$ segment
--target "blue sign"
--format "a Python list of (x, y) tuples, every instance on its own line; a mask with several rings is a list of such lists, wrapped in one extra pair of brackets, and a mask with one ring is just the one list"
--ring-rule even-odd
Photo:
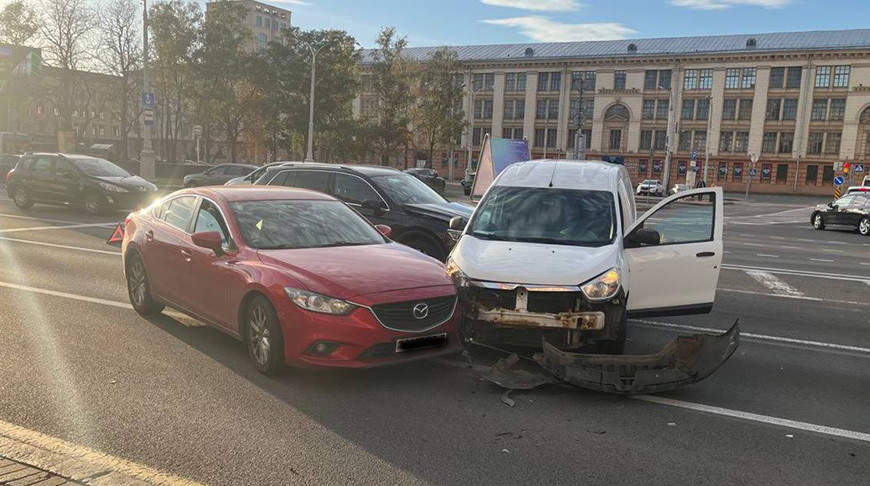
[(753, 168), (749, 171), (751, 177), (756, 177), (757, 175), (757, 170)]
[(865, 169), (864, 164), (855, 164), (854, 168), (854, 172), (857, 173), (861, 173), (865, 172)]
[(691, 159), (694, 161), (698, 161), (697, 160), (698, 155), (696, 151), (693, 151), (691, 155)]
[(695, 173), (699, 172), (700, 168), (699, 166), (695, 165), (693, 165), (693, 169)]
[(142, 93), (142, 103), (143, 107), (148, 108), (154, 108), (156, 105), (156, 98), (155, 93), (151, 92)]
[(842, 176), (838, 176), (834, 178), (834, 185), (835, 185), (839, 186), (844, 184), (844, 179)]

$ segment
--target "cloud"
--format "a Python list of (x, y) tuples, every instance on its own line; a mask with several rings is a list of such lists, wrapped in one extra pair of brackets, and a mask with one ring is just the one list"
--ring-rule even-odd
[(671, 5), (699, 10), (719, 10), (731, 8), (733, 6), (755, 6), (770, 9), (780, 8), (792, 3), (793, 0), (672, 0)]
[(544, 17), (535, 16), (482, 20), (483, 23), (511, 27), (518, 27), (525, 36), (535, 41), (544, 42), (558, 42), (604, 40), (624, 39), (629, 35), (637, 32), (618, 23), (588, 23), (572, 24), (556, 22)]
[(574, 11), (580, 9), (580, 4), (575, 0), (480, 0), (486, 5), (538, 11)]

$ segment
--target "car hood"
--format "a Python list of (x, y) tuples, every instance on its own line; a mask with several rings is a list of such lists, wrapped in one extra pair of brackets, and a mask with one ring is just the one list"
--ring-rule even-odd
[(244, 176), (241, 176), (231, 179), (224, 184), (226, 185), (251, 185), (250, 181), (246, 180), (247, 176), (248, 175)]
[(442, 204), (408, 204), (404, 205), (405, 211), (412, 214), (441, 220), (448, 221), (454, 217), (458, 216), (469, 219), (475, 208), (465, 204), (452, 202), (448, 203), (446, 202)]
[(597, 276), (611, 268), (623, 266), (620, 246), (616, 243), (600, 247), (586, 247), (533, 243), (481, 240), (465, 234), (450, 255), (453, 260), (467, 277), (476, 280), (533, 285), (548, 285), (571, 286), (579, 285)]
[(129, 190), (142, 190), (143, 186), (145, 191), (157, 191), (157, 186), (138, 176), (114, 177), (103, 176), (101, 177), (94, 177), (92, 178), (100, 182), (104, 182), (119, 186)]
[(408, 247), (395, 243), (346, 247), (275, 250), (259, 250), (259, 258), (264, 263), (284, 270), (300, 281), (311, 291), (342, 299), (351, 299), (357, 296), (383, 292), (429, 287), (452, 285), (443, 264)]

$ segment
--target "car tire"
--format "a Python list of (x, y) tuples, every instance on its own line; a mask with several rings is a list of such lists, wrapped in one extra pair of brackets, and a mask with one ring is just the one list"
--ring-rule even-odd
[(820, 230), (824, 230), (825, 228), (824, 217), (820, 212), (816, 212), (812, 214), (811, 223), (815, 229)]
[(627, 313), (624, 309), (620, 325), (620, 327), (615, 340), (600, 340), (596, 342), (596, 349), (599, 354), (620, 355), (624, 354), (627, 330)]
[(14, 203), (19, 209), (26, 210), (31, 208), (34, 204), (34, 202), (30, 196), (27, 190), (23, 188), (17, 188), (13, 193), (13, 199)]
[(398, 242), (403, 244), (434, 258), (444, 262), (445, 257), (444, 253), (438, 244), (434, 242), (428, 237), (422, 234), (410, 234), (397, 240)]
[(860, 221), (858, 226), (858, 230), (861, 235), (866, 236), (870, 235), (870, 217), (864, 216)]
[(244, 314), (244, 322), (245, 330), (244, 335), (249, 356), (255, 368), (261, 373), (267, 375), (277, 374), (285, 368), (284, 353), (284, 340), (279, 320), (276, 311), (268, 299), (261, 295), (256, 295), (249, 303)]
[(90, 214), (98, 215), (97, 214), (102, 214), (105, 209), (106, 204), (105, 197), (101, 194), (97, 192), (91, 192), (86, 195), (83, 204), (84, 210)]
[(131, 304), (136, 312), (144, 316), (154, 315), (162, 312), (165, 307), (154, 299), (151, 293), (146, 267), (140, 255), (136, 252), (132, 253), (127, 262), (126, 275), (128, 294)]

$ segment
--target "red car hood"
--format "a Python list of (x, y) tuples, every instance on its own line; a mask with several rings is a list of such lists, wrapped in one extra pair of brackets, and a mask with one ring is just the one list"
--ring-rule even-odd
[(452, 284), (442, 263), (398, 243), (345, 247), (275, 250), (261, 250), (257, 253), (263, 263), (283, 269), (298, 279), (311, 291), (342, 299), (350, 299), (357, 296), (382, 292), (448, 285)]

